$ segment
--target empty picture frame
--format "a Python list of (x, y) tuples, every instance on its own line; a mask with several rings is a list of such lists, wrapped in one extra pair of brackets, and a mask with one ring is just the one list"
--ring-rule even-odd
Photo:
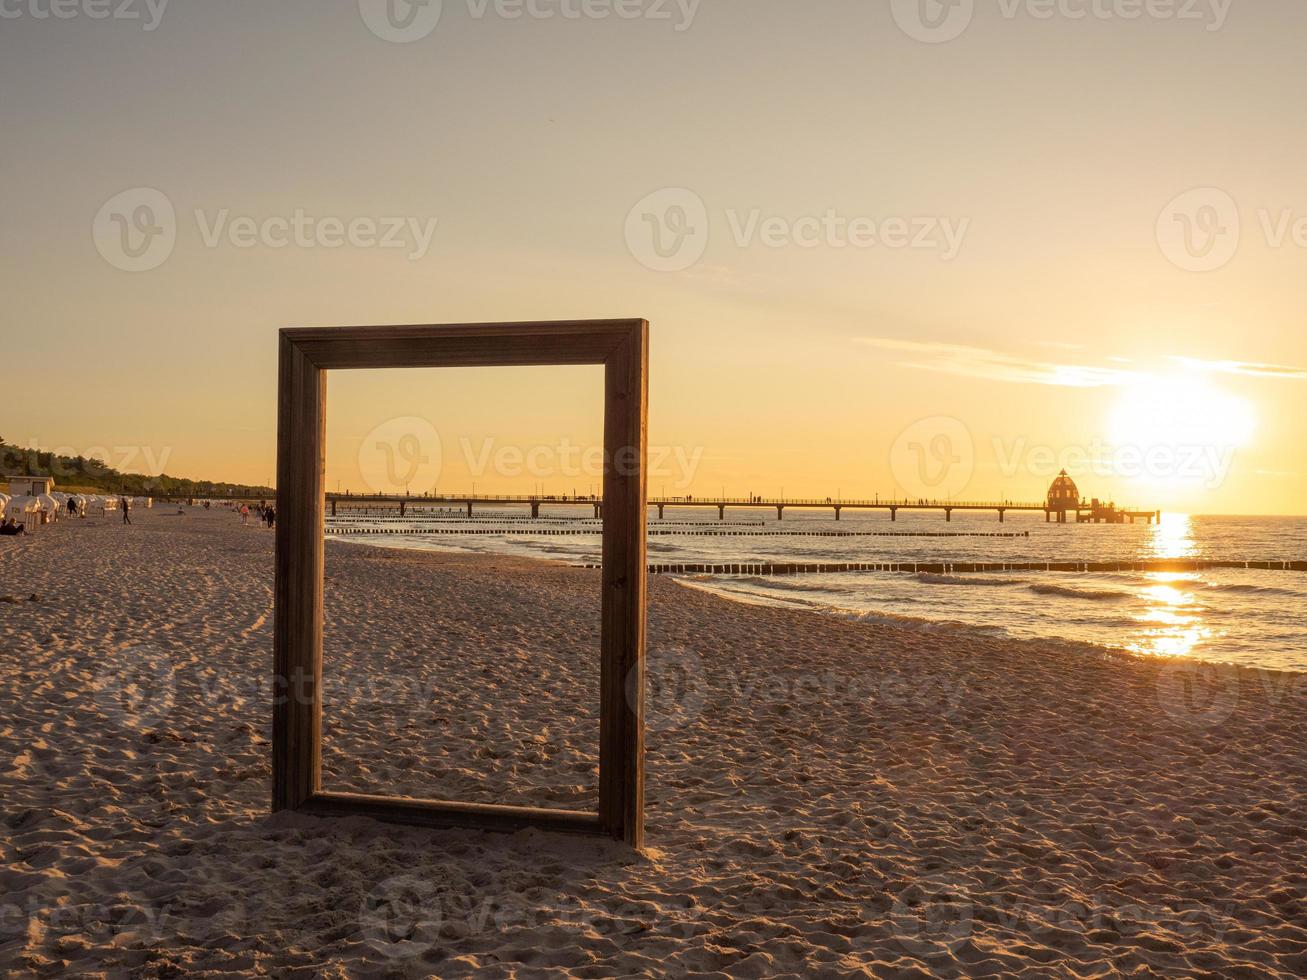
[[(530, 828), (611, 836), (639, 848), (643, 835), (643, 728), (646, 607), (646, 504), (648, 323), (636, 320), (617, 320), (282, 329), (279, 341), (277, 500), (274, 627), (273, 808), (323, 816), (359, 815), (401, 824), (514, 831)], [(325, 378), (328, 370), (429, 367), (582, 365), (602, 364), (605, 372), (601, 649), (600, 768), (598, 813), (324, 792), (321, 785), (321, 718), (324, 548)]]

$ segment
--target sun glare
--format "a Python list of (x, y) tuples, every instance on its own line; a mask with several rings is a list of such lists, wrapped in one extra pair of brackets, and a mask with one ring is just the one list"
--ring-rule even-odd
[(1109, 417), (1109, 436), (1114, 445), (1139, 447), (1144, 452), (1160, 447), (1179, 450), (1191, 447), (1238, 448), (1247, 444), (1256, 429), (1255, 411), (1247, 400), (1217, 388), (1199, 378), (1153, 378), (1135, 384), (1125, 390)]
[(1256, 413), (1248, 400), (1215, 387), (1201, 377), (1149, 377), (1124, 390), (1108, 417), (1107, 433), (1112, 449), (1116, 475), (1148, 488), (1183, 491), (1211, 490), (1220, 486), (1228, 475), (1236, 451), (1250, 443), (1256, 428)]

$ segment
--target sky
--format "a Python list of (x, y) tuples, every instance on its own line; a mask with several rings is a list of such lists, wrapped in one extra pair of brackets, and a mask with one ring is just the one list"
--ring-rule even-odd
[[(265, 484), (275, 471), (276, 332), (282, 326), (641, 317), (650, 321), (650, 488), (652, 493), (1036, 500), (1064, 466), (1086, 494), (1138, 507), (1213, 513), (1304, 513), (1307, 496), (1307, 289), (1306, 76), (1300, 58), (1307, 6), (1295, 0), (824, 0), (507, 0), (252, 2), (0, 0), (0, 327), (9, 368), (0, 402), (0, 436), (10, 443), (99, 456), (126, 470)], [(603, 392), (597, 367), (333, 373), (328, 382), (328, 488), (585, 493), (596, 483)]]

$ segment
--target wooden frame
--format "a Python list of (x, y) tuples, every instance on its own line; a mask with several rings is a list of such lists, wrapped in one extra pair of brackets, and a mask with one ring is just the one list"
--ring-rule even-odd
[[(540, 829), (608, 835), (639, 848), (643, 835), (643, 711), (646, 580), (645, 534), (648, 325), (644, 320), (584, 321), (282, 329), (279, 342), (277, 501), (275, 581), (273, 756), (273, 811), (288, 809), (323, 816), (361, 815), (395, 823), (503, 830)], [(325, 381), (327, 370), (457, 366), (602, 364), (605, 369), (600, 766), (598, 813), (370, 796), (323, 792), (321, 784), (321, 700), (324, 540)]]

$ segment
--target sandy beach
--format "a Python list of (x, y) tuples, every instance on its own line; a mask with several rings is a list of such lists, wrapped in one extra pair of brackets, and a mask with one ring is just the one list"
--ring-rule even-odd
[[(1141, 660), (1070, 645), (1004, 641), (952, 628), (923, 630), (727, 601), (655, 577), (650, 588), (647, 850), (541, 833), (433, 832), (269, 813), (272, 533), (226, 512), (161, 506), (122, 528), (115, 517), (64, 522), (0, 548), (0, 974), (19, 976), (923, 976), (1301, 976), (1307, 973), (1307, 680), (1302, 675)], [(589, 810), (597, 797), (598, 573), (519, 559), (397, 551), (333, 542), (327, 546), (325, 780), (328, 788)]]

